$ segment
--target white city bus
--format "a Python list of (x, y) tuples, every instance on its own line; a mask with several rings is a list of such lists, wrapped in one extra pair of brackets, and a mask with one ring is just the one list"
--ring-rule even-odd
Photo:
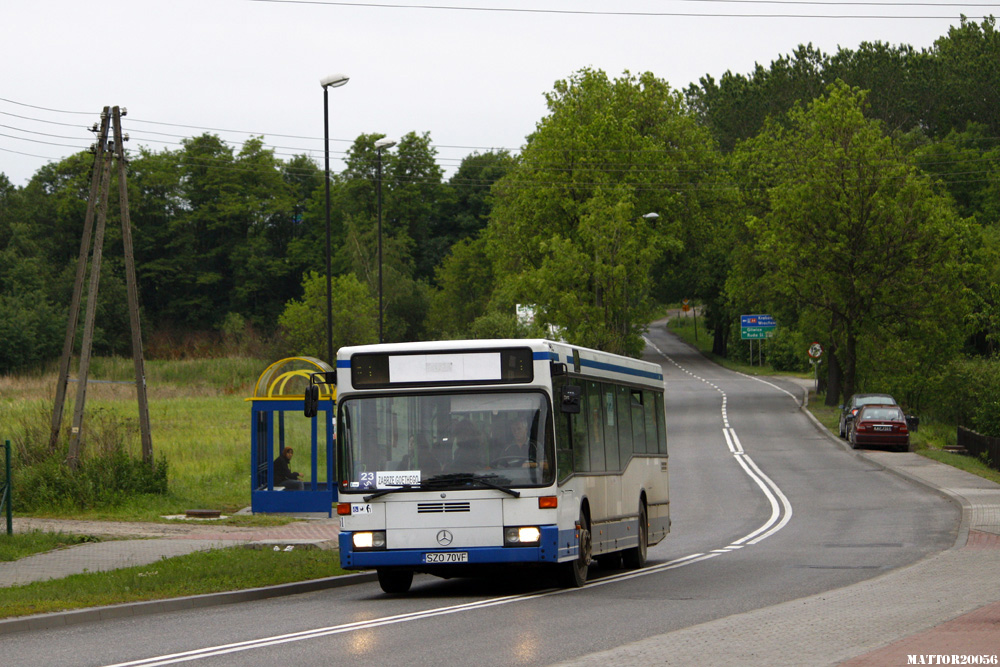
[(565, 586), (583, 586), (592, 557), (605, 566), (643, 567), (647, 549), (669, 533), (668, 465), (662, 370), (657, 364), (546, 340), (479, 340), (369, 345), (340, 348), (337, 359), (337, 462), (339, 473), (340, 558), (344, 569), (376, 569), (382, 589), (390, 594), (408, 591), (415, 571), (446, 577), (482, 574), (499, 566), (547, 566)]

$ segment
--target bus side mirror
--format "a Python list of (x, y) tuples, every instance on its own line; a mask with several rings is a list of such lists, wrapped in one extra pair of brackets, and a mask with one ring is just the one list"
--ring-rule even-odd
[(316, 416), (318, 412), (319, 392), (319, 386), (314, 384), (310, 384), (305, 388), (304, 397), (304, 416), (308, 418), (312, 418)]
[(561, 388), (560, 395), (560, 412), (567, 414), (579, 414), (581, 410), (581, 405), (582, 387), (571, 385), (565, 385)]

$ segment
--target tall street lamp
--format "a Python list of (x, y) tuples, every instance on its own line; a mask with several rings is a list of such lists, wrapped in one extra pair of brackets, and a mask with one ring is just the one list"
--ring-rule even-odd
[(323, 90), (324, 118), (325, 195), (326, 239), (326, 312), (327, 334), (327, 361), (332, 367), (336, 366), (333, 354), (332, 315), (331, 249), (330, 194), (330, 172), (328, 113), (328, 88), (336, 88), (344, 85), (350, 80), (346, 74), (334, 74), (321, 79), (320, 83)]
[(383, 263), (382, 258), (382, 151), (393, 147), (397, 142), (393, 139), (383, 138), (375, 142), (375, 146), (377, 154), (377, 200), (378, 236), (378, 284), (379, 306), (379, 343), (383, 343), (383, 274), (382, 267)]

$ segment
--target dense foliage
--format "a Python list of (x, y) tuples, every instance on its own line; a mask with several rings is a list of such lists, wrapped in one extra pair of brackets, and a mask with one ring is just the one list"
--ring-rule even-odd
[[(409, 133), (392, 150), (376, 151), (377, 134), (357, 137), (331, 184), (335, 346), (378, 339), (377, 175), (381, 157), (384, 338), (389, 341), (458, 336), (562, 335), (576, 343), (637, 355), (652, 303), (693, 299), (705, 313), (718, 355), (746, 356), (737, 325), (741, 313), (772, 312), (780, 332), (762, 351), (776, 367), (805, 369), (808, 343), (822, 342), (831, 403), (854, 390), (891, 390), (912, 409), (989, 428), (1000, 326), (1000, 38), (991, 17), (979, 23), (964, 20), (926, 49), (874, 42), (828, 55), (807, 44), (750, 73), (705, 77), (681, 91), (649, 72), (612, 77), (588, 68), (555, 83), (544, 115), (517, 156), (502, 151), (470, 154), (447, 180), (428, 134)], [(237, 322), (272, 337), (281, 352), (325, 355), (325, 209), (323, 172), (306, 155), (282, 161), (257, 137), (235, 149), (209, 133), (162, 152), (140, 149), (129, 162), (129, 191), (145, 329), (151, 333), (231, 330)], [(0, 177), (0, 371), (31, 367), (59, 355), (93, 159), (82, 153), (42, 168), (24, 188)], [(117, 204), (111, 201), (95, 345), (99, 353), (126, 352), (129, 344)], [(533, 323), (515, 317), (517, 305), (532, 307)], [(968, 378), (969, 387), (949, 385), (945, 378)]]

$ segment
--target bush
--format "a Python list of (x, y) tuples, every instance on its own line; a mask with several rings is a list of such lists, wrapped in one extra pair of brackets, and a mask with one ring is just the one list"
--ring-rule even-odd
[(167, 494), (167, 460), (161, 457), (153, 467), (121, 450), (108, 455), (86, 458), (74, 472), (63, 461), (60, 455), (54, 454), (35, 464), (18, 470), (13, 479), (13, 504), (19, 511), (28, 512), (60, 509), (100, 509), (120, 506), (138, 494)]
[(128, 451), (127, 443), (135, 440), (135, 420), (118, 417), (100, 409), (88, 419), (86, 429), (86, 445), (76, 470), (71, 470), (65, 463), (68, 449), (66, 442), (54, 452), (47, 448), (48, 427), (44, 420), (26, 417), (14, 439), (16, 450), (12, 463), (12, 505), (20, 512), (52, 511), (82, 509), (101, 509), (121, 506), (141, 494), (166, 494), (168, 489), (168, 464), (163, 456), (151, 466)]
[(938, 419), (965, 426), (983, 435), (1000, 437), (1000, 359), (961, 358), (954, 360), (945, 367), (939, 375), (929, 379), (928, 387), (921, 403), (924, 411)]

